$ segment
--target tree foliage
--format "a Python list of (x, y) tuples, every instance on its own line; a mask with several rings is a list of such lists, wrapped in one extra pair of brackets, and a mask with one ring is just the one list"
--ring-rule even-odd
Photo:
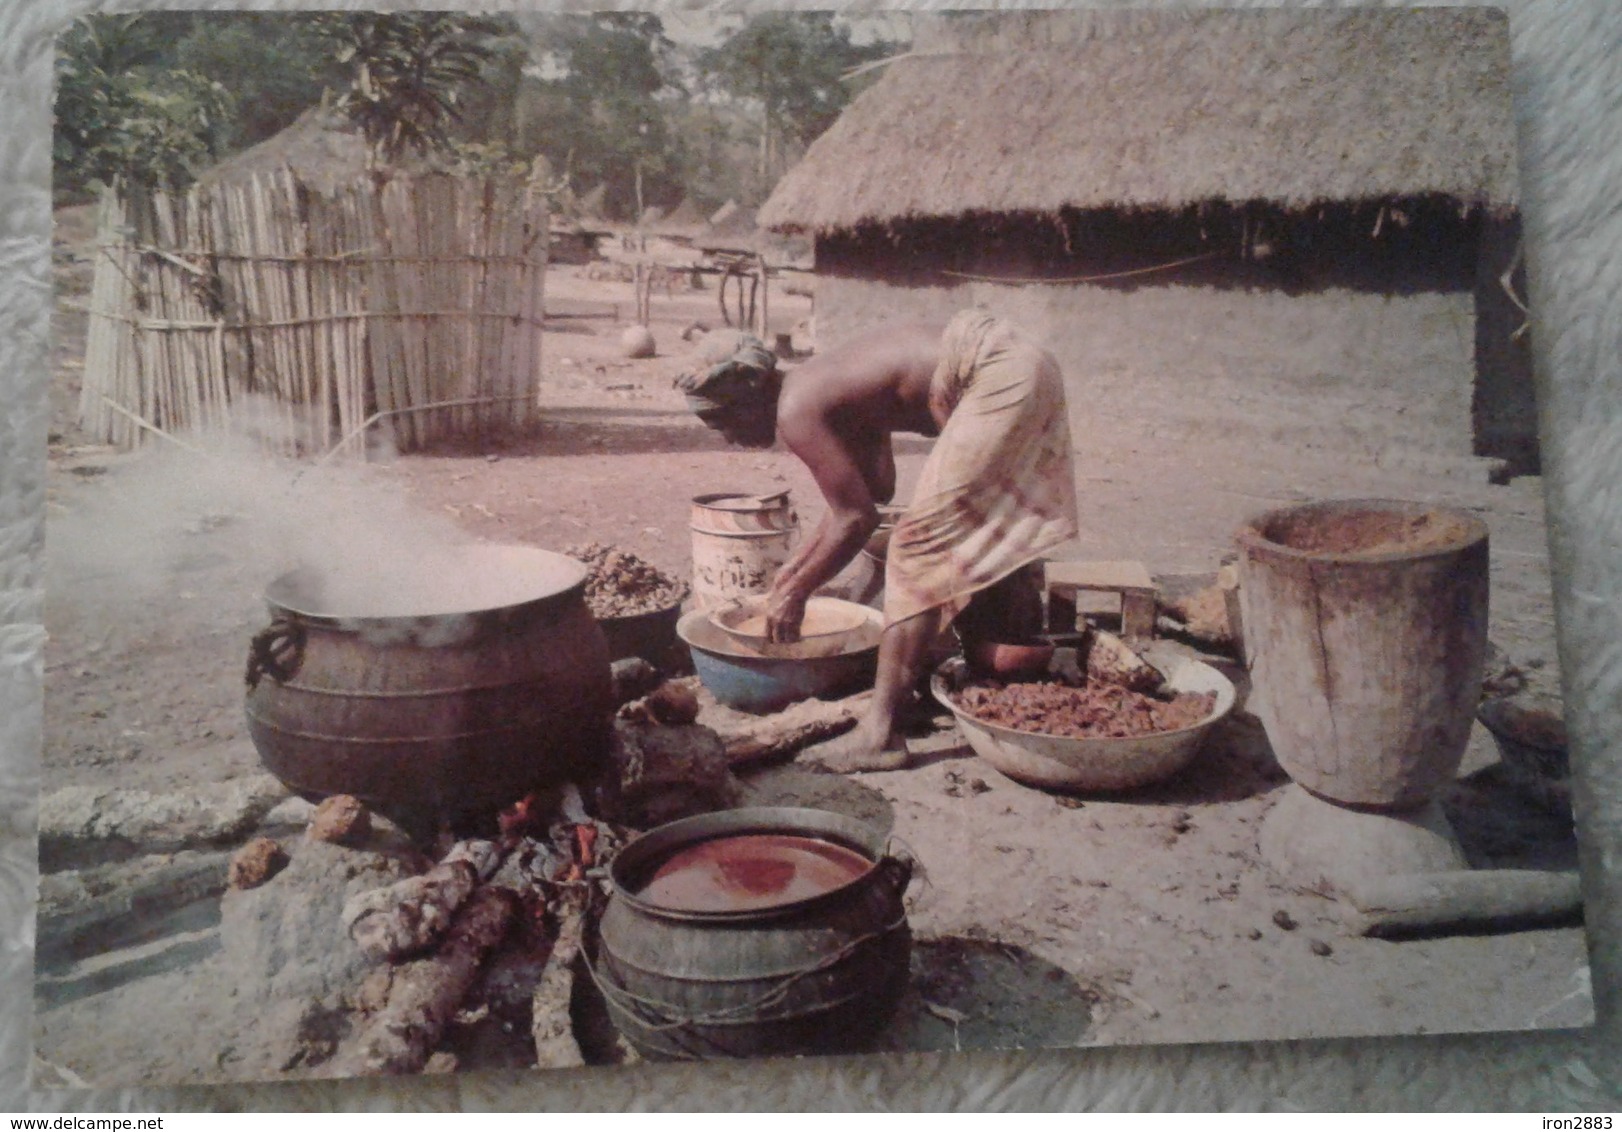
[(882, 40), (860, 45), (853, 42), (851, 29), (831, 12), (776, 12), (755, 14), (719, 46), (699, 53), (697, 66), (717, 87), (736, 98), (750, 101), (759, 106), (759, 176), (768, 183), (776, 178), (791, 155), (801, 152), (837, 118), (849, 101), (852, 91), (844, 76), (859, 64), (884, 57), (895, 45)]
[(270, 138), (294, 122), (300, 114), (320, 101), (325, 90), (341, 86), (342, 75), (329, 49), (317, 34), (315, 13), (288, 12), (211, 12), (187, 13), (189, 24), (174, 42), (167, 65), (208, 77), (235, 94), (235, 111), (223, 146), (233, 152)]
[(656, 14), (602, 11), (588, 16), (557, 16), (540, 19), (532, 25), (543, 75), (531, 92), (535, 148), (581, 192), (604, 183), (608, 208), (614, 214), (636, 216), (649, 203), (681, 194), (673, 176), (679, 167), (679, 146), (670, 128), (667, 106), (683, 91), (672, 65), (673, 46)]
[(197, 72), (163, 66), (169, 29), (163, 22), (130, 15), (85, 17), (63, 35), (56, 63), (57, 99), (53, 158), (58, 188), (70, 192), (117, 182), (149, 187), (184, 188), (217, 157), (233, 117), (234, 99), (223, 85)]
[(433, 12), (156, 11), (87, 17), (64, 35), (58, 54), (57, 182), (69, 194), (112, 179), (182, 187), (215, 160), (272, 137), (324, 98), (344, 108), (384, 161), (421, 153), (450, 168), (512, 171), (541, 162), (580, 196), (602, 184), (609, 216), (634, 219), (648, 205), (672, 206), (686, 197), (711, 210), (729, 198), (757, 205), (787, 166), (836, 118), (861, 83), (846, 80), (850, 69), (895, 49), (887, 42), (856, 43), (845, 18), (824, 12), (763, 14), (741, 21), (712, 48), (672, 40), (659, 16), (639, 11), (481, 17)]
[(483, 65), (494, 55), (486, 40), (506, 33), (507, 26), (493, 19), (444, 13), (334, 12), (317, 17), (317, 33), (330, 44), (349, 84), (337, 101), (383, 161), (393, 162), (409, 151), (425, 154), (447, 148), (451, 139), (450, 126), (461, 118), (459, 106), (468, 90), (483, 82)]

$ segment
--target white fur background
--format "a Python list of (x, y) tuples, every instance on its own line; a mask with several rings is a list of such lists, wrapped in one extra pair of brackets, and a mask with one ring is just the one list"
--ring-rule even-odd
[[(291, 1108), (382, 1110), (530, 1109), (1387, 1110), (1507, 1110), (1575, 1113), (1622, 1109), (1622, 5), (1615, 0), (1502, 0), (1510, 17), (1535, 344), (1569, 720), (1574, 732), (1585, 891), (1599, 1025), (1584, 1032), (979, 1055), (933, 1055), (270, 1086), (29, 1094), (28, 1085), (35, 865), (34, 820), (40, 738), (43, 469), (49, 313), (51, 39), (74, 15), (115, 5), (91, 0), (0, 0), (0, 1110), (70, 1111)], [(289, 3), (189, 3), (117, 5), (118, 9), (292, 7)], [(720, 11), (722, 6), (686, 2), (594, 6)], [(512, 10), (514, 2), (440, 0), (436, 6)], [(308, 7), (409, 7), (336, 1)], [(862, 4), (868, 11), (924, 4)]]

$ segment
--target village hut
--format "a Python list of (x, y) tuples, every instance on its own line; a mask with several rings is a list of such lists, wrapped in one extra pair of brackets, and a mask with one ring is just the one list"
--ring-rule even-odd
[(596, 186), (579, 198), (576, 206), (578, 215), (585, 220), (602, 221), (606, 218), (605, 205), (608, 186), (606, 182), (599, 182)]
[[(709, 228), (718, 230), (732, 222), (744, 212), (736, 200), (729, 198), (725, 203), (715, 210), (708, 218), (707, 223)], [(748, 224), (752, 229), (754, 222), (754, 217), (752, 213), (748, 215)]]
[(704, 226), (705, 218), (692, 198), (684, 198), (677, 206), (669, 211), (655, 226), (661, 233), (691, 237)]
[(1507, 27), (1502, 12), (1483, 9), (964, 13), (919, 18), (912, 51), (895, 59), (782, 180), (758, 216), (762, 226), (814, 237), (819, 336), (836, 342), (887, 318), (945, 316), (978, 304), (1017, 320), (1044, 338), (1065, 366), (1078, 426), (1142, 424), (1159, 436), (1206, 433), (1362, 452), (1472, 473), (1536, 470), (1537, 443), (1519, 264), (1518, 206)]
[(370, 167), (370, 149), (365, 139), (338, 111), (324, 103), (308, 109), (284, 130), (214, 165), (198, 177), (200, 187), (246, 182), (255, 176), (268, 175), (285, 168), (293, 170), (303, 185), (329, 195), (350, 185)]

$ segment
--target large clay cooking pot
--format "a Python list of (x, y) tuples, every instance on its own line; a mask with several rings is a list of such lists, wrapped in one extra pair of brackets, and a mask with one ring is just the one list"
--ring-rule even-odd
[[(628, 844), (609, 867), (615, 888), (601, 921), (592, 971), (617, 1029), (644, 1055), (658, 1059), (720, 1058), (862, 1051), (880, 1036), (907, 986), (911, 941), (902, 897), (912, 874), (911, 859), (887, 853), (885, 833), (839, 814), (810, 809), (761, 807), (701, 815), (661, 826)], [(649, 880), (684, 857), (714, 855), (718, 874), (731, 876), (724, 847), (750, 838), (819, 844), (846, 863), (830, 880), (800, 886), (796, 867), (768, 857), (734, 861), (766, 869), (745, 869), (719, 892), (750, 897), (735, 904), (674, 903)], [(784, 892), (781, 900), (761, 892)]]
[(518, 545), (469, 547), (458, 567), (409, 588), (390, 587), (371, 574), (360, 581), (301, 570), (275, 579), (265, 594), (273, 621), (250, 645), (246, 710), (250, 734), (267, 769), (306, 798), (347, 793), (406, 821), (429, 821), (496, 810), (537, 789), (588, 776), (605, 756), (612, 710), (609, 661), (603, 634), (584, 603), (585, 565), (559, 554)]
[(1242, 615), (1255, 692), (1254, 703), (1280, 765), (1299, 785), (1330, 800), (1359, 806), (1404, 808), (1422, 805), (1455, 775), (1465, 750), (1481, 688), (1488, 628), (1488, 530), (1470, 514), (1414, 503), (1372, 500), (1318, 503), (1264, 513), (1239, 530)]

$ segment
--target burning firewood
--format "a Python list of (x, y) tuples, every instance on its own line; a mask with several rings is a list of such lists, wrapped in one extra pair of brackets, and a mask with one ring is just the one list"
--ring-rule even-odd
[(501, 864), (503, 853), (497, 843), (470, 839), (456, 844), (437, 865), (421, 876), (407, 878), (385, 888), (368, 891), (354, 897), (343, 907), (343, 924), (364, 955), (376, 961), (391, 960), (422, 951), (448, 930), (459, 907), (467, 900), (481, 880), (488, 878)]
[(516, 918), (520, 902), (507, 889), (486, 885), (475, 892), (454, 919), (443, 943), (433, 955), (400, 966), (393, 973), (386, 1004), (363, 1032), (344, 1060), (346, 1073), (414, 1073), (423, 1069), (468, 993), (478, 980), (485, 957), (499, 944)]
[(499, 829), (504, 840), (515, 840), (538, 831), (544, 823), (545, 815), (542, 810), (540, 800), (536, 794), (532, 792), (499, 813), (497, 820)]

